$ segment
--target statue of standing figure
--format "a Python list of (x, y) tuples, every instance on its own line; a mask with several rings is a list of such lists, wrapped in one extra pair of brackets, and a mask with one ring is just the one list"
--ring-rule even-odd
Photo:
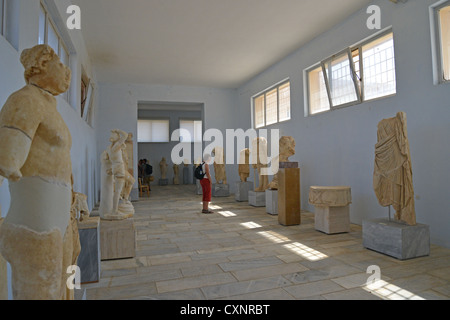
[(80, 250), (77, 222), (71, 211), (72, 195), (71, 135), (69, 130), (57, 108), (57, 101), (55, 97), (67, 91), (71, 81), (71, 70), (64, 65), (51, 47), (47, 45), (38, 45), (22, 52), (20, 60), (25, 69), (24, 75), (26, 83), (24, 87), (10, 96), (0, 112), (0, 175), (9, 180), (11, 203), (8, 213), (0, 229), (0, 253), (10, 264), (12, 272), (12, 290), (14, 300), (51, 300), (74, 299), (73, 290), (69, 290), (66, 285), (69, 275), (66, 268), (75, 264)]
[(278, 190), (278, 178), (279, 162), (289, 162), (289, 157), (295, 155), (295, 141), (293, 137), (287, 136), (282, 136), (279, 141), (279, 154), (278, 159), (272, 162), (273, 166), (274, 176), (272, 181), (267, 188), (273, 190)]
[(227, 183), (226, 171), (225, 164), (225, 156), (224, 151), (222, 147), (216, 147), (212, 150), (212, 154), (214, 158), (214, 165), (215, 179), (217, 184), (222, 184), (226, 185)]
[(117, 129), (111, 131), (110, 141), (111, 145), (102, 153), (101, 162), (102, 167), (101, 176), (101, 185), (102, 189), (101, 194), (101, 198), (99, 212), (100, 217), (105, 220), (120, 220), (127, 219), (133, 215), (129, 212), (120, 212), (119, 203), (126, 182), (127, 172), (123, 156), (125, 147), (126, 149), (125, 142), (128, 137), (128, 133)]
[(268, 167), (267, 146), (267, 141), (264, 137), (260, 137), (252, 140), (252, 166), (255, 171), (255, 176), (257, 176), (259, 181), (258, 185), (259, 186), (255, 188), (255, 192), (265, 192), (268, 186), (268, 176), (262, 174), (262, 169)]
[(248, 148), (241, 150), (240, 154), (238, 170), (241, 182), (247, 182), (247, 180), (250, 174), (250, 150)]
[(168, 165), (166, 160), (165, 157), (163, 157), (159, 164), (160, 166), (161, 175), (161, 179), (166, 179), (167, 177), (167, 169)]

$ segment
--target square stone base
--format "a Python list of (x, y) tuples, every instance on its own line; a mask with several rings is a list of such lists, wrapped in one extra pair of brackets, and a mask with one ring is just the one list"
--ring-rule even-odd
[(167, 179), (159, 179), (159, 186), (167, 186), (169, 182), (169, 180)]
[(265, 191), (266, 205), (266, 210), (268, 214), (274, 215), (278, 215), (278, 190), (267, 190)]
[(386, 219), (376, 219), (374, 220), (367, 220), (363, 221), (363, 247), (394, 257), (400, 260), (405, 260), (430, 255), (430, 231), (428, 225), (419, 224), (412, 226)]
[(265, 198), (265, 192), (261, 192), (249, 191), (248, 194), (249, 201), (249, 205), (253, 206), (254, 207), (265, 207), (266, 203)]
[(239, 181), (240, 182), (236, 182), (235, 200), (239, 202), (248, 202), (249, 199), (248, 195), (249, 191), (253, 191), (254, 187), (254, 183), (249, 181), (245, 182)]
[(81, 272), (81, 284), (87, 283), (98, 282), (100, 279), (101, 266), (100, 247), (100, 217), (89, 217), (78, 223), (79, 237), (81, 249), (77, 262)]
[(200, 181), (201, 180), (196, 179), (196, 194), (198, 195), (202, 195), (203, 191), (202, 192), (202, 187)]
[(229, 185), (227, 184), (219, 184), (215, 183), (217, 184), (213, 184), (212, 189), (212, 196), (215, 197), (228, 197), (230, 196), (230, 192)]
[(349, 206), (339, 207), (335, 207), (315, 206), (315, 229), (324, 233), (329, 234), (346, 233), (350, 232), (350, 213)]
[(100, 225), (100, 236), (101, 256), (101, 260), (112, 260), (130, 258), (135, 257), (135, 230), (134, 219), (128, 219), (124, 220), (112, 221), (101, 220)]

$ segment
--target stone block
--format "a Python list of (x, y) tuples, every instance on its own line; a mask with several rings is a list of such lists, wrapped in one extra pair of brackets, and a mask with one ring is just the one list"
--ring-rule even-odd
[(212, 189), (212, 196), (215, 197), (228, 197), (230, 196), (230, 192), (229, 185), (227, 184), (219, 184), (215, 183), (217, 184), (213, 184)]
[(322, 206), (315, 206), (315, 229), (324, 233), (329, 234), (345, 233), (350, 232), (350, 214), (349, 205), (345, 206), (336, 207)]
[[(290, 167), (292, 168), (280, 168), (278, 172), (278, 220), (281, 225), (288, 226), (297, 225), (301, 224), (300, 187), (300, 168)], [(291, 166), (295, 166), (294, 162)]]
[(278, 215), (278, 190), (272, 190), (268, 189), (270, 190), (266, 190), (265, 199), (266, 197), (266, 210), (268, 214), (274, 215)]
[(100, 280), (101, 269), (100, 238), (100, 217), (89, 217), (78, 223), (79, 236), (81, 249), (77, 262), (81, 272), (81, 284), (97, 282)]
[(169, 180), (167, 179), (159, 179), (159, 186), (167, 186), (169, 184)]
[(367, 220), (363, 221), (363, 246), (367, 248), (401, 260), (405, 260), (430, 255), (430, 230), (428, 225), (418, 224), (414, 226), (410, 226), (406, 224), (385, 219), (377, 219), (373, 220)]
[(235, 196), (235, 200), (239, 202), (248, 202), (249, 200), (248, 194), (249, 192), (254, 190), (254, 183), (249, 181), (245, 182), (239, 181), (240, 182), (236, 182), (235, 186), (236, 186)]
[(101, 256), (101, 260), (112, 260), (130, 258), (135, 257), (135, 249), (136, 247), (134, 219), (125, 219), (127, 220), (113, 221), (101, 220), (100, 225), (100, 236)]
[(254, 207), (265, 207), (266, 203), (265, 198), (265, 192), (261, 192), (249, 191), (248, 194), (249, 201), (249, 205), (253, 206)]

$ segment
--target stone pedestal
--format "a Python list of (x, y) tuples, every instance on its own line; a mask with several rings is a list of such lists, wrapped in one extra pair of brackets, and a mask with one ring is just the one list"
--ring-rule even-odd
[(288, 226), (297, 225), (301, 224), (300, 180), (300, 169), (297, 162), (280, 162), (280, 168), (278, 174), (278, 220), (281, 225)]
[(183, 167), (183, 183), (184, 185), (188, 185), (192, 183), (192, 178), (190, 176), (190, 171), (189, 167)]
[(248, 194), (248, 199), (249, 205), (253, 206), (254, 207), (265, 207), (266, 204), (265, 199), (265, 192), (261, 192), (249, 191)]
[(352, 201), (351, 196), (351, 188), (346, 186), (326, 187), (313, 186), (310, 188), (309, 199), (309, 203), (315, 206), (315, 229), (328, 234), (333, 234), (350, 232), (350, 210), (349, 205)]
[(230, 195), (229, 185), (227, 184), (219, 184), (215, 183), (217, 184), (213, 184), (212, 189), (212, 196), (215, 197), (229, 197)]
[(81, 272), (81, 284), (87, 283), (98, 282), (100, 279), (101, 266), (100, 247), (100, 217), (89, 217), (78, 223), (78, 226), (81, 249), (77, 262)]
[(274, 215), (278, 215), (278, 190), (272, 190), (268, 189), (270, 190), (266, 190), (265, 194), (266, 202), (266, 210), (268, 214)]
[(428, 225), (419, 224), (412, 226), (386, 219), (376, 219), (374, 220), (367, 220), (363, 221), (363, 245), (364, 247), (396, 258), (400, 260), (405, 260), (430, 255), (430, 231)]
[(169, 180), (167, 179), (159, 179), (159, 186), (167, 186), (169, 182)]
[(196, 179), (196, 193), (197, 195), (201, 195), (203, 194), (202, 187), (200, 181), (201, 180)]
[(110, 260), (130, 258), (135, 257), (135, 232), (134, 219), (125, 219), (127, 220), (114, 221), (101, 220), (100, 225), (101, 260)]
[(236, 187), (235, 196), (235, 200), (239, 202), (248, 202), (249, 200), (249, 191), (253, 191), (254, 187), (254, 183), (249, 181), (245, 182), (239, 181), (240, 182), (236, 182), (235, 187)]

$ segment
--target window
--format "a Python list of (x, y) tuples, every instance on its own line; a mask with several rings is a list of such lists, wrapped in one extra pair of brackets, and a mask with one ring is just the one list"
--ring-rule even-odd
[[(47, 44), (52, 47), (58, 56), (59, 56), (62, 63), (69, 67), (70, 61), (70, 55), (66, 45), (64, 42), (48, 12), (41, 2), (39, 16), (39, 25), (38, 44)], [(66, 101), (69, 101), (69, 90), (62, 95)]]
[(337, 108), (358, 104), (370, 100), (391, 95), (396, 93), (396, 78), (393, 34), (390, 30), (371, 39), (347, 49), (324, 60), (306, 71), (307, 90), (309, 113), (311, 115)]
[(202, 128), (202, 121), (200, 120), (180, 120), (180, 141), (183, 142), (196, 142), (194, 143), (202, 142), (202, 135), (203, 137)]
[(18, 1), (6, 0), (0, 0), (0, 35), (5, 37), (8, 42), (16, 49), (18, 48), (18, 29), (19, 9), (19, 5)]
[(271, 88), (253, 98), (254, 114), (254, 121), (255, 129), (285, 121), (290, 120), (291, 116), (290, 86), (290, 82), (288, 81)]
[(169, 120), (138, 120), (138, 131), (137, 129), (138, 137), (138, 143), (162, 143), (169, 142)]
[(439, 31), (440, 54), (441, 58), (440, 60), (441, 68), (440, 76), (441, 78), (441, 82), (450, 81), (450, 5), (447, 1), (447, 4), (437, 10), (438, 15)]

